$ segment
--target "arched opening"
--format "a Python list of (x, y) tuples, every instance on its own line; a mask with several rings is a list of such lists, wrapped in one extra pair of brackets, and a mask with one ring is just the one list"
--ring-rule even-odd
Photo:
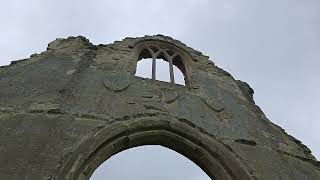
[(210, 180), (210, 177), (204, 172), (198, 166), (188, 159), (182, 155), (174, 151), (164, 147), (156, 145), (148, 145), (136, 147), (126, 150), (114, 155), (98, 167), (94, 172), (90, 179), (91, 180), (119, 179), (126, 180), (133, 179), (146, 180), (153, 179), (158, 180), (162, 179), (171, 180), (181, 179), (188, 180)]
[(172, 62), (174, 66), (174, 74), (176, 78), (176, 83), (179, 84), (184, 85), (188, 82), (186, 68), (182, 61), (181, 57), (178, 55), (176, 56), (175, 56), (173, 60), (172, 61)]
[(140, 53), (138, 57), (138, 63), (137, 61), (136, 71), (135, 75), (141, 77), (156, 80), (167, 82), (170, 82), (174, 84), (186, 85), (188, 81), (187, 79), (186, 68), (182, 61), (182, 60), (178, 53), (170, 49), (161, 49), (160, 47), (148, 46), (143, 49)]
[(156, 80), (167, 82), (170, 82), (170, 78), (169, 63), (166, 61), (162, 59), (156, 59)]
[(185, 79), (183, 74), (178, 67), (174, 66), (173, 67), (174, 74), (175, 80), (175, 82), (176, 84), (185, 85)]
[(142, 60), (138, 61), (137, 65), (136, 74), (135, 74), (136, 76), (145, 78), (150, 79), (152, 78), (152, 58), (147, 58), (143, 59), (140, 59)]
[(223, 180), (252, 179), (250, 173), (245, 169), (245, 165), (234, 155), (232, 151), (218, 141), (189, 125), (183, 122), (174, 120), (148, 119), (138, 119), (140, 118), (124, 122), (115, 122), (107, 126), (99, 128), (94, 132), (75, 144), (75, 146), (72, 150), (70, 156), (65, 157), (63, 162), (55, 174), (53, 179), (88, 180), (96, 169), (105, 161), (114, 155), (122, 151), (135, 147), (147, 145), (160, 145), (178, 152), (192, 161), (197, 165), (212, 179)]

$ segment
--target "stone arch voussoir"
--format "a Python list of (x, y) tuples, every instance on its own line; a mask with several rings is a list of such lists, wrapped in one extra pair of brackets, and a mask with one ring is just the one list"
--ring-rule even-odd
[(127, 121), (115, 122), (108, 126), (100, 128), (96, 131), (90, 134), (74, 147), (69, 157), (67, 157), (53, 179), (78, 180), (88, 180), (96, 168), (106, 160), (115, 154), (130, 148), (145, 145), (160, 145), (176, 151), (192, 161), (196, 164), (213, 179), (222, 180), (253, 179), (231, 151), (212, 137), (185, 123), (177, 120), (141, 119)]

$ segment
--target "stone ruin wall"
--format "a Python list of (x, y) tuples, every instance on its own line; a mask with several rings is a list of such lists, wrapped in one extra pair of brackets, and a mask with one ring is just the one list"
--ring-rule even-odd
[[(98, 150), (102, 145), (110, 140), (106, 138), (117, 132), (122, 132), (122, 139), (113, 144), (111, 154), (137, 145), (152, 144), (159, 144), (175, 150), (185, 155), (201, 167), (210, 177), (220, 179), (282, 179), (313, 180), (320, 179), (320, 164), (312, 155), (309, 149), (298, 140), (287, 134), (283, 129), (269, 121), (253, 100), (253, 91), (247, 83), (235, 79), (227, 72), (214, 65), (208, 57), (178, 41), (166, 36), (156, 35), (137, 38), (128, 38), (105, 45), (93, 45), (84, 37), (70, 37), (66, 39), (58, 39), (50, 43), (46, 51), (40, 54), (34, 54), (28, 59), (13, 61), (10, 65), (0, 67), (0, 179), (86, 179), (100, 163), (107, 159), (108, 150)], [(187, 82), (185, 86), (138, 77), (134, 76), (140, 53), (145, 46), (155, 44), (161, 47), (172, 48), (180, 54), (183, 60)], [(139, 139), (138, 135), (130, 135), (133, 131), (142, 133), (141, 137), (153, 137)], [(212, 152), (209, 158), (217, 159), (206, 163), (207, 152)], [(161, 136), (166, 137), (173, 141), (157, 138)], [(194, 145), (182, 145), (190, 143)]]

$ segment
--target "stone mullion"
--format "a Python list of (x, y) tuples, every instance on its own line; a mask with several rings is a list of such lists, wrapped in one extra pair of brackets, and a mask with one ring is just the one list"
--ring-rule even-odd
[(154, 56), (152, 56), (152, 80), (156, 80), (156, 57)]
[(170, 57), (168, 57), (169, 64), (170, 76), (170, 82), (174, 84), (175, 83), (174, 76), (173, 67), (172, 58)]
[(156, 56), (157, 53), (153, 52), (153, 51), (150, 47), (146, 47), (150, 53), (152, 57), (152, 80), (156, 80), (156, 58), (157, 54)]

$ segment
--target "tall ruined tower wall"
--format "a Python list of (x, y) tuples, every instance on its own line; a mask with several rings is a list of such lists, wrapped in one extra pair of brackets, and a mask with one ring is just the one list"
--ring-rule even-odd
[[(66, 39), (58, 39), (50, 43), (46, 51), (40, 54), (34, 54), (28, 59), (13, 62), (8, 66), (0, 67), (0, 179), (87, 179), (100, 164), (114, 154), (131, 147), (150, 144), (162, 145), (181, 153), (201, 167), (211, 178), (222, 179), (268, 179), (313, 180), (320, 179), (320, 164), (311, 154), (310, 150), (299, 141), (284, 132), (284, 130), (270, 122), (253, 100), (253, 91), (247, 83), (235, 79), (227, 72), (219, 68), (203, 54), (170, 37), (157, 35), (138, 38), (128, 38), (106, 45), (93, 45), (83, 37), (70, 37)], [(175, 62), (185, 75), (186, 86), (143, 78), (135, 76), (137, 61), (143, 56), (142, 51), (151, 46), (171, 50), (179, 55), (181, 61)]]

